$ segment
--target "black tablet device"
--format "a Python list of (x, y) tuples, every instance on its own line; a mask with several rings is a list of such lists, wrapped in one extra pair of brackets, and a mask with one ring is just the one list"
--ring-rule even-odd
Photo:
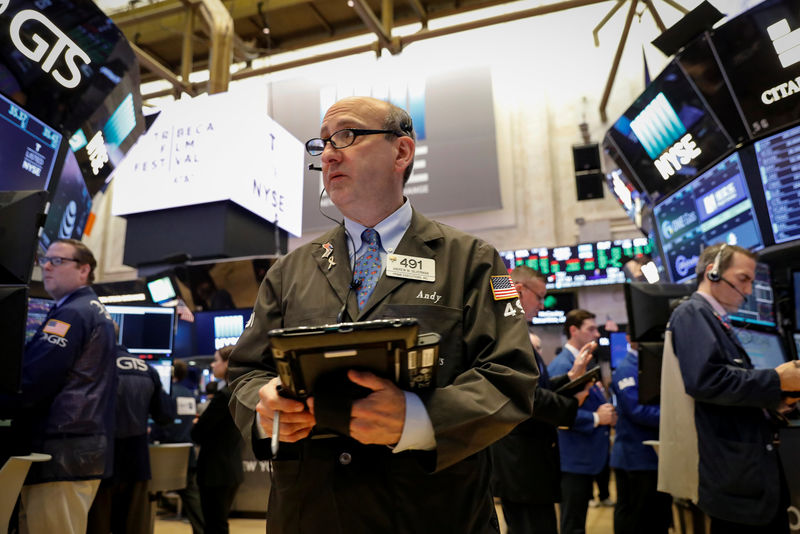
[(555, 392), (565, 396), (571, 396), (583, 390), (588, 382), (592, 382), (593, 383), (600, 379), (601, 375), (601, 368), (598, 366), (588, 370), (582, 375), (557, 389)]
[(377, 375), (391, 380), (402, 389), (410, 391), (421, 390), (435, 386), (435, 370), (438, 363), (438, 345), (440, 337), (437, 333), (418, 334), (418, 322), (412, 318), (400, 318), (291, 328), (271, 330), (268, 334), (273, 355), (286, 394), (295, 398), (305, 398), (314, 394), (314, 388), (318, 379), (328, 374), (349, 369), (367, 370)]

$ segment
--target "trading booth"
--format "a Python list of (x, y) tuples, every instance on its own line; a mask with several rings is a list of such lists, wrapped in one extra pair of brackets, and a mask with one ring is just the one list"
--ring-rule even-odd
[[(758, 252), (759, 259), (753, 293), (738, 312), (731, 315), (735, 331), (757, 368), (772, 368), (800, 354), (800, 12), (795, 1), (767, 0), (712, 30), (715, 20), (693, 25), (700, 30), (678, 46), (669, 64), (606, 132), (603, 147), (613, 167), (606, 177), (611, 190), (629, 214), (635, 212), (639, 228), (655, 242), (660, 258), (660, 282), (649, 288), (642, 284), (630, 284), (625, 291), (632, 338), (644, 343), (640, 356), (641, 395), (657, 402), (660, 344), (670, 304), (693, 291), (695, 267), (703, 247), (723, 241)], [(800, 529), (800, 471), (796, 471), (800, 421), (791, 419), (781, 438), (788, 445), (781, 448), (793, 501), (790, 516), (793, 528)]]

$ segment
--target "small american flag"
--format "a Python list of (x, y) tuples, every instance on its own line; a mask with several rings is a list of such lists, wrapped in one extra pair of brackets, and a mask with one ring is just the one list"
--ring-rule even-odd
[(54, 319), (50, 319), (47, 323), (43, 329), (44, 333), (56, 335), (60, 337), (64, 337), (71, 326), (70, 324)]
[(517, 298), (518, 294), (509, 275), (502, 275), (498, 276), (491, 276), (490, 279), (491, 288), (494, 300), (500, 300), (512, 298)]

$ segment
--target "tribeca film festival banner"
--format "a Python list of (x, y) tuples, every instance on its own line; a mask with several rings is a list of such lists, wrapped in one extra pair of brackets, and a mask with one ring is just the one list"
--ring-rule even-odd
[(228, 200), (235, 203), (296, 236), (302, 234), (303, 144), (267, 115), (266, 91), (224, 93), (176, 101), (163, 110), (116, 170), (112, 212), (115, 216)]
[[(389, 75), (382, 74), (380, 65), (371, 57), (349, 58), (347, 66), (339, 69), (341, 80), (329, 75), (288, 79), (271, 83), (270, 115), (293, 135), (302, 141), (319, 136), (322, 118), (326, 110), (338, 100), (347, 96), (366, 95), (389, 101), (410, 112), (418, 138), (413, 173), (405, 188), (405, 193), (416, 209), (429, 216), (463, 213), (501, 208), (491, 73), (489, 66), (463, 67), (446, 72), (420, 74), (419, 65), (400, 57), (393, 57)], [(308, 170), (308, 164), (321, 165), (320, 158), (306, 154), (303, 169), (306, 177), (303, 195), (303, 230), (317, 232), (333, 225), (317, 209), (323, 188), (321, 172)], [(321, 204), (325, 214), (340, 220), (340, 214), (324, 194)]]

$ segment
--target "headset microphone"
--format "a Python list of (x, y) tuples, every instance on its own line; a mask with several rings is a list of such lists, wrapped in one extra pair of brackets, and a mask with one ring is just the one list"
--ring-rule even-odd
[(733, 284), (723, 277), (720, 277), (720, 280), (728, 285), (738, 293), (743, 299), (747, 300), (748, 296), (746, 295), (741, 291)]
[(318, 166), (315, 166), (313, 163), (308, 165), (308, 170), (322, 171), (322, 168)]

